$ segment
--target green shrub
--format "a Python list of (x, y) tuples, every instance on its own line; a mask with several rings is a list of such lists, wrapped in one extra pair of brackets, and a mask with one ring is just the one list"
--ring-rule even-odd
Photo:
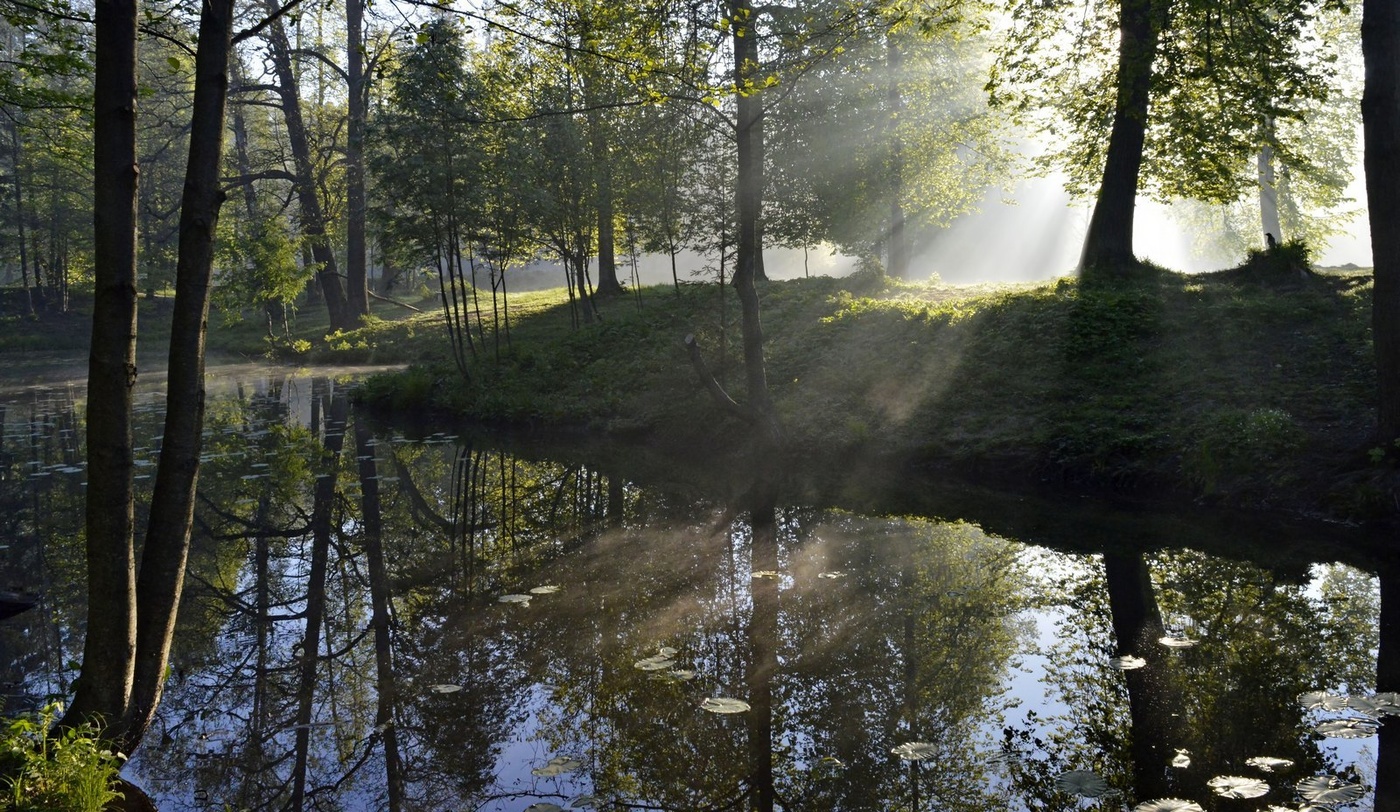
[(4, 790), (0, 808), (8, 812), (97, 812), (121, 795), (114, 788), (120, 765), (121, 756), (105, 749), (90, 726), (84, 725), (53, 736), (51, 729), (62, 708), (60, 703), (50, 703), (37, 714), (18, 717), (7, 722), (0, 743), (0, 784)]
[(1254, 410), (1230, 409), (1211, 415), (1206, 421), (1193, 451), (1188, 460), (1188, 476), (1207, 492), (1214, 491), (1224, 480), (1242, 477), (1273, 477), (1284, 461), (1301, 451), (1305, 435), (1288, 412), (1275, 408), (1259, 408)]

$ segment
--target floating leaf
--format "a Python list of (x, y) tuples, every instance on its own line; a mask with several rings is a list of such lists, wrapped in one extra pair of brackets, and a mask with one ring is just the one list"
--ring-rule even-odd
[(1110, 787), (1102, 777), (1093, 772), (1084, 770), (1072, 770), (1057, 776), (1055, 780), (1056, 787), (1061, 791), (1089, 798), (1097, 798), (1106, 795), (1110, 792)]
[(430, 690), (436, 693), (443, 694), (448, 694), (458, 692), (463, 690), (462, 686), (455, 684), (435, 684), (428, 686)]
[(1164, 798), (1143, 802), (1132, 808), (1132, 812), (1204, 812), (1203, 808), (1195, 802), (1174, 798)]
[(1319, 709), (1331, 711), (1338, 711), (1346, 707), (1347, 701), (1346, 697), (1322, 691), (1313, 691), (1300, 694), (1297, 699), (1304, 709)]
[(732, 714), (745, 712), (750, 710), (750, 705), (742, 700), (722, 697), (710, 697), (703, 700), (700, 706), (705, 711), (720, 714)]
[(677, 669), (667, 672), (667, 676), (680, 681), (689, 681), (695, 678), (697, 674), (694, 670), (680, 669)]
[(846, 764), (836, 757), (830, 756), (824, 756), (817, 761), (819, 766), (829, 767), (835, 769), (842, 769), (846, 767)]
[(1238, 799), (1244, 799), (1260, 797), (1268, 793), (1270, 788), (1266, 782), (1258, 779), (1239, 776), (1218, 776), (1211, 779), (1206, 783), (1215, 793), (1227, 798)]
[(1272, 772), (1276, 769), (1293, 765), (1293, 761), (1289, 759), (1263, 756), (1257, 756), (1246, 759), (1245, 764), (1251, 766), (1266, 772)]
[(1108, 664), (1115, 669), (1125, 671), (1143, 668), (1147, 663), (1146, 659), (1132, 655), (1122, 655), (1111, 659)]
[(544, 595), (556, 593), (560, 591), (560, 587), (557, 585), (542, 585), (530, 589), (529, 592), (532, 595)]
[(525, 808), (524, 812), (564, 812), (564, 808), (551, 802), (539, 802)]
[(752, 572), (752, 578), (756, 579), (763, 578), (773, 579), (778, 577), (779, 573), (773, 570), (758, 570)]
[(531, 774), (540, 777), (552, 777), (577, 770), (582, 766), (580, 761), (570, 757), (560, 756), (552, 759), (542, 767), (531, 770)]
[(498, 597), (498, 602), (503, 603), (529, 605), (532, 596), (525, 594), (506, 594)]
[(1314, 729), (1323, 736), (1347, 739), (1358, 739), (1376, 735), (1379, 729), (1379, 724), (1376, 720), (1366, 717), (1349, 717), (1336, 719), (1326, 720), (1317, 724)]
[(673, 657), (679, 652), (676, 648), (668, 646), (660, 646), (657, 651), (658, 656), (667, 657)]
[(1400, 697), (1393, 693), (1381, 693), (1369, 697), (1361, 696), (1352, 696), (1347, 698), (1347, 707), (1353, 710), (1371, 717), (1377, 718), (1388, 715), (1400, 715)]
[(1169, 648), (1187, 648), (1196, 646), (1198, 641), (1184, 637), (1168, 635), (1158, 639), (1158, 643)]
[(1188, 751), (1184, 749), (1176, 749), (1176, 755), (1170, 760), (1170, 766), (1180, 769), (1185, 769), (1189, 767), (1191, 763), (1191, 759)]
[(669, 669), (675, 665), (675, 661), (668, 656), (662, 655), (655, 655), (655, 656), (643, 659), (634, 663), (634, 667), (644, 671), (660, 671)]
[(818, 578), (829, 579), (838, 579), (847, 577), (845, 571), (827, 571), (825, 572), (818, 573)]
[(937, 756), (938, 752), (935, 746), (929, 743), (919, 742), (907, 742), (897, 746), (889, 752), (902, 760), (911, 761), (919, 761), (933, 758)]
[(1302, 779), (1296, 786), (1297, 792), (1307, 801), (1330, 806), (1349, 803), (1358, 799), (1364, 794), (1364, 788), (1359, 784), (1343, 782), (1333, 776), (1319, 776)]
[(571, 799), (569, 809), (586, 809), (597, 808), (600, 799), (595, 795), (589, 794), (584, 794)]

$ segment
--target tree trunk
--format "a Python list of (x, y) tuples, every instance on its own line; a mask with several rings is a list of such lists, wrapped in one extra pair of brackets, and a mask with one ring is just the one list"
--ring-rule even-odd
[(1362, 40), (1366, 79), (1362, 103), (1364, 142), (1364, 158), (1374, 272), (1372, 325), (1375, 357), (1378, 374), (1378, 441), (1394, 454), (1397, 450), (1393, 444), (1400, 439), (1400, 230), (1394, 226), (1400, 219), (1400, 4), (1390, 0), (1366, 0), (1363, 11)]
[(1086, 235), (1080, 265), (1081, 274), (1086, 278), (1112, 275), (1132, 267), (1136, 262), (1133, 249), (1134, 208), (1140, 174), (1153, 78), (1152, 68), (1160, 32), (1164, 29), (1171, 0), (1123, 0), (1120, 11), (1120, 44), (1117, 77), (1117, 97), (1100, 189)]
[(95, 12), (96, 41), (94, 103), (94, 302), (89, 370), (87, 427), (88, 481), (86, 505), (88, 618), (81, 675), (73, 703), (63, 721), (66, 726), (94, 718), (101, 725), (116, 724), (124, 715), (130, 695), (136, 649), (132, 421), (132, 390), (136, 377), (136, 212), (138, 170), (136, 143), (136, 55), (137, 5), (134, 0), (97, 0)]
[[(1380, 600), (1379, 627), (1379, 651), (1377, 661), (1376, 693), (1400, 691), (1400, 575), (1393, 566), (1386, 566), (1379, 574)], [(1380, 727), (1376, 759), (1376, 778), (1374, 812), (1400, 812), (1400, 725), (1388, 722)]]
[(767, 386), (759, 303), (756, 285), (759, 249), (757, 227), (761, 197), (759, 193), (760, 177), (757, 166), (761, 158), (757, 142), (760, 105), (749, 84), (757, 62), (757, 47), (751, 24), (753, 10), (750, 0), (734, 0), (731, 13), (734, 29), (733, 44), (735, 63), (737, 161), (735, 188), (738, 232), (733, 283), (741, 304), (743, 343), (748, 401), (762, 436), (774, 444), (780, 442), (781, 432)]
[[(270, 57), (278, 86), (277, 90), (287, 129), (286, 135), (292, 154), (301, 222), (301, 231), (309, 243), (332, 329), (345, 329), (353, 326), (348, 316), (349, 306), (326, 230), (326, 221), (316, 189), (314, 169), (301, 110), (299, 90), (291, 59), (290, 46), (282, 18), (278, 18), (267, 27)], [(279, 7), (275, 0), (265, 0), (265, 10), (268, 15), (277, 14)]]
[(369, 312), (366, 236), (366, 210), (363, 151), (367, 96), (367, 82), (364, 72), (363, 18), (364, 0), (346, 0), (347, 40), (348, 114), (346, 152), (347, 234), (346, 281), (348, 310), (346, 317), (352, 326), (358, 324)]
[(204, 362), (210, 291), (218, 215), (225, 196), (220, 183), (234, 8), (233, 0), (205, 0), (200, 18), (190, 143), (180, 217), (175, 300), (169, 349), (167, 399), (163, 439), (137, 587), (137, 648), (133, 688), (122, 732), (126, 752), (135, 748), (150, 726), (163, 691), (166, 669), (184, 580), (200, 461), (205, 407)]
[(1274, 132), (1274, 120), (1271, 116), (1266, 118), (1265, 125), (1266, 139), (1257, 156), (1257, 175), (1258, 179), (1261, 226), (1262, 232), (1266, 235), (1271, 235), (1280, 245), (1284, 240), (1279, 212), (1279, 197), (1274, 163), (1276, 154), (1272, 144)]
[(22, 161), (22, 143), (19, 132), (19, 122), (11, 120), (12, 157), (14, 177), (14, 194), (16, 210), (16, 224), (22, 281), (25, 289), (25, 298), (28, 315), (35, 316), (35, 311), (29, 269), (23, 200), (21, 167)]
[(375, 724), (383, 742), (389, 812), (398, 812), (403, 808), (405, 791), (402, 760), (397, 739), (396, 715), (397, 693), (393, 670), (390, 625), (390, 585), (383, 547), (382, 512), (378, 486), (377, 463), (371, 441), (373, 436), (365, 422), (357, 419), (355, 431), (356, 449), (362, 498), (363, 538), (369, 577), (375, 655), (377, 704)]
[(898, 280), (908, 278), (909, 250), (906, 235), (903, 205), (904, 183), (903, 146), (900, 131), (903, 102), (899, 84), (903, 65), (903, 57), (893, 33), (886, 32), (888, 83), (887, 94), (889, 109), (889, 171), (890, 217), (887, 244), (887, 273)]
[(598, 294), (604, 296), (621, 295), (623, 290), (617, 276), (615, 253), (615, 212), (612, 167), (607, 136), (601, 115), (594, 109), (588, 115), (590, 143), (597, 185), (597, 220)]

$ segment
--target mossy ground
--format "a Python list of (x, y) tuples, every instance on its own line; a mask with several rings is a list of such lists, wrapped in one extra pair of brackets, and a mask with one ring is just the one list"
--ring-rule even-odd
[[(1373, 516), (1393, 511), (1393, 475), (1368, 458), (1374, 408), (1374, 369), (1369, 340), (1370, 278), (1366, 273), (1297, 273), (1249, 267), (1215, 274), (1185, 275), (1148, 268), (1112, 284), (1089, 288), (1069, 278), (1036, 285), (967, 288), (899, 283), (871, 275), (770, 282), (762, 286), (768, 381), (794, 454), (829, 461), (875, 457), (977, 473), (1353, 517)], [(563, 292), (533, 294), (516, 304), (510, 343), (470, 361), (468, 383), (444, 354), (367, 386), (365, 398), (395, 410), (433, 410), (494, 423), (579, 429), (641, 438), (670, 452), (712, 451), (744, 434), (709, 398), (685, 356), (683, 336), (695, 334), (712, 369), (736, 399), (744, 400), (736, 301), (716, 286), (644, 289), (639, 296), (602, 301), (602, 321), (575, 326)]]

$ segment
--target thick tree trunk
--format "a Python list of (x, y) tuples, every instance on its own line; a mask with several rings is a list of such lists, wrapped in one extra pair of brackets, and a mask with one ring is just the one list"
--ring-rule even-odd
[(1375, 357), (1378, 374), (1378, 441), (1394, 453), (1393, 443), (1400, 439), (1400, 229), (1395, 228), (1400, 219), (1400, 4), (1392, 0), (1366, 0), (1363, 11), (1362, 41), (1366, 80), (1362, 102), (1364, 141), (1364, 158), (1374, 272), (1372, 325)]
[(95, 12), (96, 45), (94, 103), (94, 305), (89, 370), (87, 427), (88, 477), (86, 512), (88, 596), (88, 618), (81, 675), (75, 697), (63, 723), (79, 723), (93, 716), (102, 724), (117, 724), (125, 713), (131, 690), (136, 646), (132, 422), (132, 390), (136, 377), (136, 212), (138, 170), (136, 144), (136, 51), (137, 5), (134, 0), (97, 0)]
[(598, 294), (604, 296), (619, 295), (624, 291), (617, 276), (615, 253), (615, 211), (612, 168), (607, 134), (600, 114), (596, 111), (591, 111), (588, 116), (590, 145), (596, 175), (597, 193), (597, 222)]
[(363, 156), (363, 149), (367, 95), (367, 82), (364, 72), (363, 18), (364, 0), (346, 0), (347, 37), (348, 115), (346, 151), (347, 232), (346, 281), (348, 310), (346, 317), (353, 326), (369, 313), (366, 235), (366, 207)]
[(180, 218), (175, 300), (169, 352), (166, 412), (162, 445), (137, 586), (137, 649), (133, 688), (123, 729), (123, 743), (128, 753), (135, 748), (149, 728), (161, 696), (183, 583), (193, 516), (205, 411), (204, 360), (215, 237), (219, 212), (225, 197), (220, 185), (234, 7), (233, 0), (204, 0), (199, 27), (190, 143)]
[[(773, 812), (776, 806), (773, 736), (773, 684), (778, 667), (779, 592), (777, 578), (754, 578), (752, 582), (752, 611), (747, 636), (752, 658), (747, 677), (748, 698), (751, 708), (744, 716), (748, 745), (750, 800), (748, 808), (754, 812)], [(752, 529), (751, 571), (777, 571), (779, 564), (775, 499), (776, 489), (772, 481), (756, 483), (750, 516)]]
[[(283, 22), (280, 18), (267, 27), (270, 57), (278, 86), (278, 92), (287, 130), (286, 135), (293, 157), (302, 233), (308, 240), (332, 329), (343, 329), (353, 326), (348, 314), (349, 308), (344, 288), (341, 282), (335, 256), (326, 233), (326, 221), (316, 189), (315, 174), (300, 103), (300, 94), (291, 59), (290, 46)], [(270, 15), (277, 14), (280, 5), (274, 0), (265, 0), (265, 10)]]
[(1117, 97), (1100, 189), (1085, 239), (1080, 265), (1083, 277), (1112, 275), (1136, 264), (1133, 248), (1134, 209), (1140, 174), (1153, 78), (1153, 67), (1159, 36), (1165, 25), (1171, 0), (1122, 0), (1120, 11), (1120, 44), (1117, 77)]
[(1274, 131), (1274, 122), (1272, 117), (1267, 117), (1265, 124), (1265, 130), (1267, 137), (1257, 156), (1257, 174), (1259, 190), (1260, 218), (1262, 233), (1273, 237), (1280, 245), (1284, 240), (1279, 213), (1279, 199), (1275, 167), (1275, 151), (1271, 143)]

